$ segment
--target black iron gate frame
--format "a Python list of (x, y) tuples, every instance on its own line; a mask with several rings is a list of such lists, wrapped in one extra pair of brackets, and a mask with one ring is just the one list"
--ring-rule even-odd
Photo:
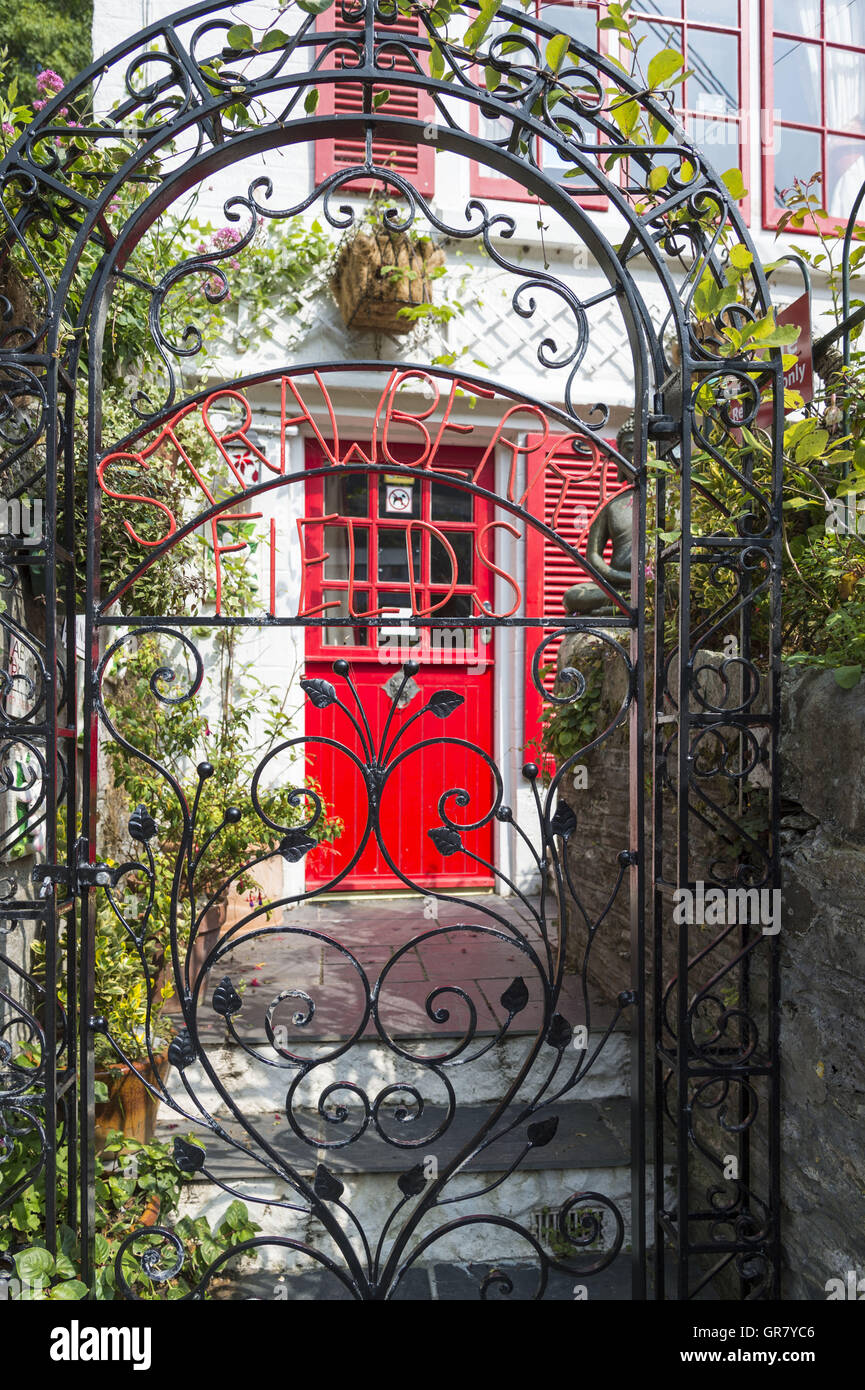
[[(268, 180), (259, 180), (225, 207), (251, 220), (233, 255), (248, 244), (260, 219), (298, 214), (320, 199), (329, 224), (346, 230), (356, 214), (333, 197), (373, 178), (409, 206), (384, 218), (397, 231), (418, 216), (451, 238), (480, 239), (494, 263), (519, 274), (506, 252), (514, 220), (472, 197), (463, 228), (445, 224), (405, 177), (373, 161), (373, 138), (423, 142), (429, 123), (392, 118), (373, 99), (373, 86), (413, 86), (436, 107), (435, 144), (518, 181), (565, 222), (607, 275), (609, 289), (582, 304), (568, 285), (547, 272), (524, 277), (511, 302), (523, 321), (537, 313), (533, 290), (556, 294), (573, 318), (575, 345), (562, 354), (548, 338), (537, 348), (541, 367), (567, 372), (558, 419), (592, 441), (607, 416), (582, 421), (571, 398), (588, 340), (587, 310), (608, 300), (620, 306), (634, 365), (637, 512), (632, 599), (624, 617), (602, 625), (628, 631), (631, 812), (632, 991), (621, 1007), (632, 1010), (635, 1053), (632, 1082), (633, 1297), (647, 1294), (645, 1187), (647, 1065), (653, 1092), (654, 1297), (691, 1298), (733, 1266), (741, 1297), (779, 1296), (778, 938), (742, 925), (732, 959), (718, 955), (729, 933), (698, 944), (686, 928), (668, 939), (670, 891), (704, 883), (777, 888), (779, 607), (782, 392), (773, 391), (774, 442), (768, 484), (755, 481), (753, 458), (736, 468), (717, 441), (732, 439), (731, 398), (745, 402), (737, 424), (755, 421), (762, 383), (781, 383), (781, 354), (723, 353), (722, 330), (769, 312), (769, 291), (734, 200), (665, 106), (605, 58), (573, 41), (557, 71), (544, 64), (542, 48), (557, 31), (503, 7), (510, 34), (486, 39), (475, 54), (451, 39), (439, 17), (418, 7), (418, 36), (383, 28), (398, 13), (388, 0), (341, 0), (342, 29), (330, 31), (305, 14), (275, 50), (218, 51), (232, 66), (217, 68), (197, 51), (231, 27), (211, 0), (149, 26), (80, 75), (37, 116), (0, 165), (5, 255), (27, 270), (42, 300), (33, 325), (16, 324), (8, 301), (1, 359), (8, 425), (6, 476), (17, 495), (40, 484), (46, 497), (42, 544), (25, 558), (13, 545), (3, 572), (8, 588), (18, 567), (44, 565), (47, 604), (43, 645), (4, 613), (6, 638), (29, 644), (37, 671), (30, 711), (15, 715), (4, 700), (3, 737), (29, 740), (42, 778), (46, 844), (35, 893), (9, 876), (0, 910), (8, 934), (18, 922), (36, 921), (47, 942), (43, 977), (17, 970), (40, 1001), (31, 1013), (12, 992), (2, 1000), (19, 1033), (42, 1043), (38, 1067), (21, 1067), (8, 1046), (1, 1055), (0, 1109), (11, 1140), (31, 1126), (42, 1149), (28, 1180), (46, 1182), (46, 1242), (56, 1240), (56, 1150), (68, 1143), (67, 1220), (81, 1235), (84, 1278), (92, 1279), (94, 895), (107, 885), (97, 862), (94, 787), (85, 778), (80, 826), (75, 754), (75, 395), (86, 342), (90, 380), (84, 766), (92, 766), (99, 705), (100, 629), (112, 625), (99, 603), (97, 459), (102, 455), (100, 361), (108, 301), (133, 246), (182, 191), (250, 154), (341, 135), (365, 137), (365, 161), (331, 176), (291, 208), (274, 210)], [(680, 536), (670, 539), (666, 474), (657, 475), (654, 573), (656, 613), (671, 594), (678, 624), (674, 641), (655, 623), (653, 860), (644, 853), (642, 753), (647, 455), (649, 441), (678, 476)], [(723, 750), (720, 770), (738, 794), (758, 762), (769, 770), (767, 836), (759, 845), (713, 800), (700, 748), (714, 737)], [(190, 353), (167, 339), (159, 322), (163, 300), (180, 278), (209, 271), (226, 287), (220, 251), (190, 258), (148, 286), (150, 329), (167, 373), (165, 401), (140, 411), (143, 431), (178, 407), (173, 359)], [(531, 150), (543, 141), (599, 189), (626, 226), (623, 242), (613, 249), (587, 212), (539, 167)], [(713, 335), (695, 327), (693, 297), (704, 276), (720, 285), (732, 241), (752, 256), (743, 301), (715, 317)], [(128, 180), (147, 180), (146, 163), (187, 133), (193, 145), (117, 232), (105, 216), (113, 194)], [(729, 880), (711, 864), (695, 873), (696, 828), (710, 821), (744, 837), (748, 851)], [(696, 497), (718, 501), (691, 473), (694, 442), (739, 492), (739, 514), (716, 505), (711, 529), (693, 530)], [(109, 115), (72, 129), (56, 114), (111, 71), (124, 72), (124, 96)], [(359, 1298), (386, 1298), (426, 1243), (376, 1278), (364, 1276), (345, 1242), (346, 1272), (317, 1255)], [(687, 599), (698, 568), (734, 574), (733, 597), (693, 626)], [(359, 85), (363, 113), (319, 115), (303, 111), (306, 92), (339, 82)], [(737, 628), (736, 654), (715, 668), (722, 694), (706, 694), (700, 652), (731, 620)], [(132, 149), (126, 161), (97, 168), (85, 193), (69, 171), (85, 149), (93, 158), (120, 134)], [(87, 243), (104, 252), (72, 326), (65, 306)], [(68, 237), (68, 257), (57, 285), (49, 284), (39, 264), (40, 237)], [(665, 299), (665, 323), (657, 329), (632, 273), (642, 257)], [(622, 135), (609, 107), (634, 101), (653, 135), (642, 143)], [(560, 879), (562, 825), (548, 796), (541, 815), (545, 846)], [(554, 985), (546, 998), (548, 1044), (568, 1046)], [(473, 109), (508, 126), (501, 140), (482, 139), (467, 129)], [(652, 884), (653, 968), (644, 965), (644, 877)], [(759, 1116), (765, 1135), (765, 1200), (759, 1198), (752, 1135)], [(764, 650), (754, 650), (751, 619), (758, 601), (770, 614)], [(707, 1174), (724, 1171), (733, 1145), (736, 1177), (694, 1199)], [(151, 1250), (139, 1260), (157, 1283), (177, 1272)], [(80, 930), (67, 932), (60, 966), (59, 926), (81, 901)], [(326, 1175), (306, 1196), (319, 1211), (334, 1196)], [(257, 118), (255, 104), (283, 94), (276, 116)], [(705, 1113), (713, 1113), (721, 1154), (706, 1146)], [(231, 108), (253, 109), (250, 130), (232, 126)], [(665, 836), (675, 826), (675, 867), (665, 861)], [(436, 52), (450, 81), (429, 74), (429, 53)], [(182, 636), (183, 617), (165, 614), (160, 625)], [(715, 1009), (714, 1032), (697, 1037), (706, 1010)], [(541, 1266), (540, 1293), (552, 1260), (532, 1241)], [(669, 1158), (677, 1170), (675, 1201), (666, 1194)], [(724, 1002), (717, 990), (736, 978), (736, 1003)], [(569, 619), (563, 631), (595, 630), (598, 623)], [(484, 66), (502, 76), (500, 86), (481, 86)], [(308, 70), (286, 72), (294, 56), (310, 57)], [(66, 1008), (58, 1003), (59, 969), (65, 972)], [(670, 170), (665, 183), (649, 181), (661, 162)], [(404, 1200), (420, 1191), (407, 1173)], [(267, 69), (247, 78), (241, 63)], [(672, 1282), (666, 1248), (676, 1251)]]

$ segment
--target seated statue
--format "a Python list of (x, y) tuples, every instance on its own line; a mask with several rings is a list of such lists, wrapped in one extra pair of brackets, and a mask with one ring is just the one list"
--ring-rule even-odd
[[(585, 555), (587, 560), (611, 587), (624, 593), (629, 589), (631, 578), (633, 511), (634, 492), (631, 488), (608, 499), (592, 522), (588, 535)], [(564, 609), (571, 615), (586, 616), (609, 616), (619, 612), (609, 596), (594, 582), (573, 585), (563, 596)], [(633, 450), (633, 425), (630, 419), (622, 427), (616, 437), (617, 448), (626, 458), (631, 458)], [(628, 482), (628, 475), (620, 464), (616, 473), (620, 482)], [(613, 545), (609, 563), (603, 557), (608, 541)]]

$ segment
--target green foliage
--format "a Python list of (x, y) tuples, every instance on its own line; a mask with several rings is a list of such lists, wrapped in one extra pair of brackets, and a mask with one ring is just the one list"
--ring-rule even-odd
[(17, 77), (19, 99), (28, 104), (39, 97), (35, 77), (46, 68), (65, 74), (77, 74), (92, 62), (91, 30), (93, 7), (93, 0), (0, 0), (0, 34), (8, 55), (10, 69)]
[[(579, 670), (586, 682), (585, 690), (578, 698), (564, 705), (548, 704), (544, 706), (540, 743), (541, 750), (551, 755), (559, 766), (576, 755), (597, 737), (601, 727), (605, 645), (599, 642), (595, 647), (580, 652)], [(555, 692), (561, 699), (570, 695), (567, 683), (558, 680)], [(550, 675), (550, 668), (542, 669), (542, 675)]]
[[(98, 1161), (95, 1186), (95, 1298), (110, 1301), (119, 1297), (114, 1264), (122, 1241), (133, 1231), (156, 1222), (169, 1225), (183, 1245), (184, 1262), (181, 1274), (166, 1287), (147, 1278), (134, 1254), (126, 1252), (123, 1274), (139, 1297), (179, 1299), (196, 1287), (209, 1265), (231, 1249), (253, 1238), (260, 1228), (250, 1217), (246, 1204), (235, 1198), (219, 1221), (211, 1225), (204, 1216), (175, 1218), (188, 1179), (177, 1167), (171, 1147), (161, 1142), (139, 1143), (117, 1131), (110, 1134)], [(79, 1278), (80, 1254), (74, 1230), (61, 1225), (56, 1256), (48, 1251), (40, 1234), (45, 1229), (45, 1176), (43, 1172), (5, 1215), (0, 1231), (0, 1252), (13, 1255), (17, 1282), (11, 1288), (12, 1298), (30, 1301), (67, 1301), (83, 1299), (88, 1291)], [(12, 1135), (3, 1171), (12, 1184), (24, 1177), (38, 1160), (39, 1146), (34, 1131)], [(64, 1145), (58, 1151), (57, 1197), (61, 1211), (67, 1200), (68, 1151)], [(146, 1234), (135, 1243), (139, 1254), (147, 1240)], [(191, 1133), (186, 1142), (198, 1142)]]

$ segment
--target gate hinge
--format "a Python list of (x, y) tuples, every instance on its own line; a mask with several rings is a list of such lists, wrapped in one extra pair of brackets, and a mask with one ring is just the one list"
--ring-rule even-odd
[(110, 886), (113, 882), (114, 875), (111, 866), (104, 863), (79, 862), (77, 869), (77, 888), (97, 886)]

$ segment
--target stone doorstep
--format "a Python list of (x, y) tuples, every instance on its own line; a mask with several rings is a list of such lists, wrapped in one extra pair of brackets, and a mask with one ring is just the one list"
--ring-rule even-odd
[[(519, 1166), (519, 1172), (549, 1170), (626, 1168), (629, 1162), (630, 1101), (625, 1097), (596, 1101), (575, 1101), (554, 1105), (522, 1122), (466, 1165), (466, 1171), (499, 1173), (508, 1169), (525, 1147), (527, 1126), (555, 1114), (560, 1121), (554, 1138), (545, 1147), (531, 1147)], [(492, 1105), (459, 1105), (444, 1136), (413, 1148), (398, 1148), (382, 1140), (377, 1132), (368, 1130), (357, 1140), (341, 1148), (328, 1149), (304, 1143), (284, 1123), (277, 1135), (266, 1134), (263, 1115), (256, 1126), (282, 1159), (304, 1175), (312, 1175), (320, 1162), (338, 1175), (403, 1174), (423, 1158), (436, 1157), (441, 1168), (476, 1136), (495, 1111)], [(258, 1162), (210, 1135), (202, 1136), (207, 1150), (207, 1173), (194, 1180), (206, 1183), (212, 1180), (232, 1184), (250, 1179), (261, 1179), (267, 1174)], [(323, 1126), (317, 1111), (297, 1110), (298, 1125), (317, 1138)], [(425, 1106), (421, 1122), (426, 1133), (434, 1134), (445, 1113), (442, 1106)], [(157, 1139), (170, 1142), (180, 1126), (169, 1127), (163, 1123), (157, 1127)], [(383, 1122), (389, 1134), (399, 1130), (399, 1121)]]
[[(490, 1301), (524, 1302), (532, 1300), (538, 1288), (539, 1265), (503, 1261), (495, 1265), (467, 1263), (440, 1263), (409, 1268), (392, 1293), (392, 1301), (480, 1301), (480, 1292), (485, 1279), (492, 1274), (504, 1275), (513, 1286), (513, 1293), (497, 1296), (495, 1286), (487, 1293)], [(313, 1272), (276, 1277), (265, 1273), (244, 1274), (214, 1294), (215, 1300), (298, 1301), (353, 1301), (350, 1291), (337, 1280), (325, 1274)], [(627, 1254), (619, 1254), (604, 1271), (585, 1279), (587, 1301), (631, 1301), (631, 1263)], [(577, 1275), (551, 1269), (542, 1300), (575, 1302), (575, 1284), (580, 1282)]]

